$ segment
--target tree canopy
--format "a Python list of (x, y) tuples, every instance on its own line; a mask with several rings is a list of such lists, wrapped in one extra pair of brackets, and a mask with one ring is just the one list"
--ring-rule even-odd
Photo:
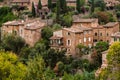
[(27, 69), (25, 65), (21, 62), (19, 60), (17, 56), (11, 52), (1, 52), (0, 50), (0, 80), (23, 80), (25, 76), (26, 72), (26, 68)]
[(117, 42), (113, 43), (110, 47), (108, 51), (107, 57), (108, 65), (106, 69), (103, 69), (101, 73), (99, 78), (101, 79), (99, 80), (103, 79), (101, 80), (119, 80), (120, 78), (120, 71), (119, 73), (120, 69), (120, 42)]

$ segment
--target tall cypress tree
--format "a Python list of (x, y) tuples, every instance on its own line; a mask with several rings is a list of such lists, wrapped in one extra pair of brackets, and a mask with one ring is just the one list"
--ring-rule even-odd
[(101, 3), (101, 5), (100, 6), (102, 11), (105, 11), (105, 2), (102, 0)]
[(32, 14), (35, 18), (36, 14), (35, 7), (34, 8), (34, 3), (32, 1)]
[(81, 5), (80, 0), (77, 0), (76, 3), (76, 9), (80, 14), (81, 9), (80, 11), (81, 6), (80, 3)]
[(93, 13), (95, 8), (95, 1), (93, 0), (91, 0), (91, 13)]
[(39, 0), (38, 5), (38, 9), (42, 9), (42, 7), (41, 0)]
[(56, 3), (57, 7), (56, 17), (57, 23), (59, 21), (60, 15), (60, 1), (62, 0), (57, 0), (57, 5)]
[(62, 6), (63, 4), (62, 9), (63, 13), (66, 13), (67, 11), (67, 4), (66, 0), (63, 0), (63, 2)]
[(52, 7), (52, 1), (50, 0), (48, 0), (48, 8), (51, 9)]

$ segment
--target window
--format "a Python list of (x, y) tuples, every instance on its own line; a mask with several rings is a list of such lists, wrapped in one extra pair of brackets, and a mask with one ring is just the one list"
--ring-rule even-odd
[(95, 36), (97, 36), (97, 33), (95, 33)]
[(71, 40), (67, 40), (67, 44), (68, 46), (71, 45)]
[(86, 38), (84, 38), (84, 42), (86, 42)]
[(45, 12), (46, 15), (49, 13)]
[(91, 39), (91, 38), (89, 37), (88, 39), (90, 43)]
[(117, 38), (114, 38), (114, 41), (117, 41)]
[(93, 42), (97, 42), (97, 39), (94, 39)]
[(67, 35), (70, 35), (70, 32), (68, 32)]
[(99, 41), (104, 41), (102, 39)]
[(108, 32), (107, 35), (108, 36), (109, 36)]
[(109, 40), (106, 41), (109, 43)]

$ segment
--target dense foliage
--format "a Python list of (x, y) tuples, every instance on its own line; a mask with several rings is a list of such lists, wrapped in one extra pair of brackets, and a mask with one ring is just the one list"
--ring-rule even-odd
[(12, 12), (11, 8), (7, 7), (0, 7), (0, 28), (2, 24), (3, 23), (9, 21), (11, 21), (15, 19), (17, 19), (17, 15), (16, 17)]
[(102, 80), (100, 79), (105, 80), (109, 80), (107, 79), (112, 80), (119, 80), (120, 78), (120, 71), (119, 73), (120, 69), (120, 42), (115, 42), (115, 43), (111, 45), (108, 51), (107, 57), (108, 63), (108, 65), (106, 69), (103, 69), (99, 77), (99, 80)]
[(18, 58), (14, 53), (10, 52), (4, 52), (0, 51), (0, 80), (12, 80), (10, 79), (15, 80), (23, 80), (25, 76), (26, 72), (26, 68), (27, 70), (26, 66), (27, 65), (25, 65), (21, 62), (20, 62)]

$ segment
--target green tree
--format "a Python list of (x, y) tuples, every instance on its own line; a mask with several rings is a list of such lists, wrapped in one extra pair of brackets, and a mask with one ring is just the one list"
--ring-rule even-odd
[(57, 78), (53, 70), (52, 71), (49, 67), (47, 68), (46, 68), (44, 72), (45, 76), (45, 80), (50, 80), (54, 79), (55, 80), (60, 80), (58, 79)]
[(14, 53), (10, 52), (1, 52), (0, 50), (0, 80), (23, 80), (25, 76), (27, 68), (23, 63), (19, 61), (19, 59)]
[(57, 5), (56, 16), (56, 21), (59, 22), (60, 16), (60, 0), (57, 0), (57, 4), (55, 5)]
[(99, 23), (101, 24), (105, 24), (109, 22), (114, 22), (115, 20), (113, 14), (112, 14), (108, 12), (97, 12), (93, 14), (92, 17), (97, 18), (98, 18)]
[(45, 65), (44, 61), (40, 55), (37, 55), (33, 57), (33, 59), (30, 58), (27, 64), (28, 65), (27, 70), (26, 76), (25, 80), (45, 80), (44, 69), (45, 71)]
[(97, 51), (98, 52), (102, 52), (108, 50), (109, 46), (109, 43), (107, 42), (103, 42), (101, 41), (97, 43), (95, 47), (95, 48)]
[(42, 9), (42, 7), (41, 0), (39, 0), (38, 5), (38, 9)]
[(95, 1), (93, 0), (91, 0), (91, 13), (94, 13), (95, 7)]
[(3, 25), (1, 24), (7, 21), (10, 21), (16, 19), (17, 19), (17, 15), (16, 17), (12, 12), (11, 8), (9, 7), (0, 7), (0, 16), (1, 14), (0, 19), (0, 27)]
[(48, 0), (48, 8), (51, 9), (52, 9), (52, 1), (50, 0)]
[(110, 46), (110, 47), (108, 51), (107, 57), (108, 65), (106, 69), (103, 69), (99, 77), (99, 80), (109, 80), (107, 79), (112, 80), (119, 80), (120, 78), (120, 71), (119, 73), (120, 69), (120, 42), (116, 42), (114, 43)]
[(72, 24), (72, 15), (68, 13), (66, 13), (63, 17), (61, 23), (62, 21), (61, 25), (64, 26), (70, 27)]
[(32, 2), (32, 16), (36, 17), (34, 16), (36, 16), (36, 12), (34, 4), (34, 2)]
[(63, 13), (66, 13), (67, 11), (67, 5), (66, 0), (60, 0), (62, 1), (61, 6), (62, 4), (61, 8)]
[[(87, 49), (88, 50), (90, 49), (88, 48), (82, 44), (78, 44), (76, 47), (77, 54), (80, 56), (84, 55), (84, 54), (88, 53)], [(87, 52), (86, 53), (86, 51), (87, 51)]]
[(53, 30), (49, 27), (45, 27), (42, 31), (41, 35), (42, 35), (43, 40), (41, 40), (45, 43), (47, 50), (49, 48), (49, 44), (50, 42), (49, 38), (53, 35)]
[(80, 1), (81, 0), (77, 0), (76, 3), (76, 9), (80, 14), (81, 10), (81, 5), (79, 4), (81, 4)]
[(26, 44), (24, 40), (25, 39), (23, 39), (19, 36), (13, 34), (9, 34), (5, 36), (2, 41), (2, 46), (5, 50), (6, 51), (12, 51), (17, 54), (19, 55), (21, 54), (19, 54), (21, 50), (25, 45), (26, 47)]
[(50, 49), (46, 52), (42, 53), (43, 58), (45, 61), (46, 65), (52, 67), (50, 68), (54, 68), (56, 64), (58, 61), (65, 62), (66, 58), (65, 53), (65, 51), (60, 51), (52, 49)]

